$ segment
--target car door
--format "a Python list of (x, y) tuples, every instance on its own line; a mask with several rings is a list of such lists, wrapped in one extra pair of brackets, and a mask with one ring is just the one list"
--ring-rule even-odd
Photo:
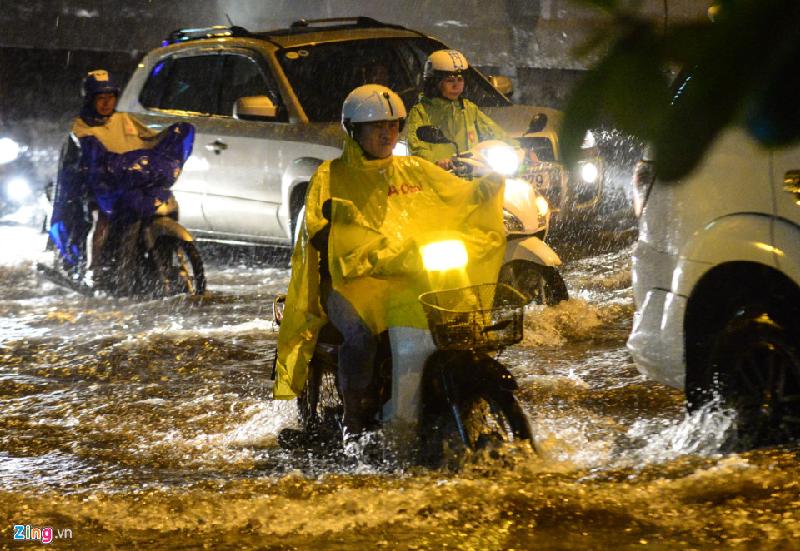
[[(222, 63), (218, 106), (208, 122), (202, 142), (197, 142), (198, 147), (203, 148), (208, 161), (207, 192), (203, 199), (203, 210), (214, 233), (234, 238), (251, 239), (285, 238), (285, 231), (278, 221), (278, 211), (281, 201), (281, 177), (286, 160), (281, 155), (280, 139), (288, 120), (275, 85), (267, 68), (257, 55), (244, 49), (228, 50), (220, 56)], [(251, 96), (268, 96), (279, 109), (275, 120), (243, 120), (233, 117), (233, 108), (237, 99)]]
[(140, 118), (153, 129), (161, 129), (172, 123), (180, 121), (192, 123), (196, 131), (192, 154), (187, 160), (181, 175), (172, 188), (180, 207), (180, 220), (190, 231), (202, 234), (211, 231), (211, 226), (203, 210), (203, 200), (207, 192), (211, 153), (203, 146), (215, 139), (213, 134), (209, 135), (211, 116), (216, 107), (223, 60), (219, 54), (194, 48), (162, 59), (152, 67), (139, 99), (148, 112)]

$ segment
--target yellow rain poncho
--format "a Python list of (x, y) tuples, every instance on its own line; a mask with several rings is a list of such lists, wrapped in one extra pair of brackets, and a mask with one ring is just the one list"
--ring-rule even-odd
[(427, 329), (427, 323), (417, 297), (436, 286), (422, 270), (418, 252), (418, 246), (445, 238), (459, 238), (466, 244), (470, 261), (462, 285), (495, 282), (502, 261), (505, 243), (502, 209), (502, 177), (493, 175), (474, 181), (465, 181), (442, 170), (427, 161), (414, 157), (392, 157), (367, 161), (359, 145), (348, 137), (341, 157), (320, 166), (310, 182), (306, 202), (305, 230), (297, 241), (292, 258), (292, 271), (285, 311), (278, 338), (277, 378), (274, 388), (275, 399), (292, 399), (302, 391), (319, 330), (327, 321), (320, 302), (319, 254), (309, 240), (328, 223), (322, 212), (323, 204), (331, 198), (330, 233), (328, 242), (329, 264), (333, 288), (347, 298), (376, 335), (392, 325)]
[(73, 122), (72, 133), (78, 138), (92, 136), (96, 137), (109, 152), (116, 153), (121, 153), (153, 146), (160, 135), (142, 124), (128, 113), (114, 112), (104, 124), (93, 126), (89, 125), (78, 116)]
[[(505, 131), (473, 103), (464, 97), (454, 101), (440, 97), (431, 98), (421, 95), (418, 102), (409, 110), (407, 124), (407, 138), (410, 153), (432, 162), (451, 157), (459, 153), (464, 153), (486, 140), (500, 140), (518, 148), (517, 141), (509, 138)], [(419, 126), (436, 126), (450, 139), (458, 145), (458, 152), (453, 144), (432, 144), (419, 139), (416, 133)]]

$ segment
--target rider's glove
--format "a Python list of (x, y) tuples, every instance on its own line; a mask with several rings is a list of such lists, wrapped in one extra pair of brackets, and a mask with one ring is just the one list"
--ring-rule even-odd
[(422, 270), (422, 263), (416, 242), (412, 239), (408, 239), (398, 246), (391, 246), (370, 252), (369, 256), (369, 260), (373, 268), (373, 274), (377, 276), (383, 275), (385, 276), (405, 274), (418, 272)]

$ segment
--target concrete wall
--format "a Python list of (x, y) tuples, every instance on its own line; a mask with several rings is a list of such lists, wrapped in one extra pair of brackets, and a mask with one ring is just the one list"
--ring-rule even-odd
[[(11, 1), (5, 0), (0, 11), (0, 47), (109, 51), (141, 53), (157, 45), (174, 28), (227, 24), (228, 20), (254, 31), (286, 26), (297, 19), (363, 15), (408, 26), (438, 37), (455, 48), (461, 49), (478, 65), (574, 69), (585, 68), (586, 61), (573, 58), (571, 51), (593, 32), (602, 29), (606, 21), (601, 12), (576, 0), (398, 0), (379, 2), (360, 0), (127, 0), (40, 0)], [(667, 16), (673, 21), (703, 17), (709, 0), (627, 0), (646, 16), (660, 20)]]

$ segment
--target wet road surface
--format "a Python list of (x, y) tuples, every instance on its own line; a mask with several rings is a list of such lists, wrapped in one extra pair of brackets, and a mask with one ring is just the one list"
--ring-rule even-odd
[(524, 341), (501, 355), (521, 384), (520, 396), (535, 430), (538, 455), (523, 449), (506, 450), (494, 457), (477, 457), (458, 472), (431, 471), (392, 461), (365, 463), (280, 450), (275, 440), (279, 430), (295, 422), (294, 404), (271, 401), (271, 362), (277, 336), (272, 323), (272, 298), (289, 283), (285, 258), (269, 264), (246, 255), (224, 261), (208, 260), (209, 296), (194, 301), (183, 298), (142, 302), (81, 297), (39, 277), (33, 265), (41, 258), (42, 236), (25, 227), (0, 227), (0, 405), (0, 548), (19, 547), (12, 526), (52, 527), (58, 549), (194, 549), (198, 548), (337, 549), (800, 549), (800, 474), (797, 449), (767, 449), (742, 454), (722, 453), (731, 417), (703, 410), (687, 417), (679, 392), (640, 377), (624, 347), (633, 312), (628, 244), (585, 255), (575, 251), (563, 270), (572, 299), (554, 308), (529, 307)]

